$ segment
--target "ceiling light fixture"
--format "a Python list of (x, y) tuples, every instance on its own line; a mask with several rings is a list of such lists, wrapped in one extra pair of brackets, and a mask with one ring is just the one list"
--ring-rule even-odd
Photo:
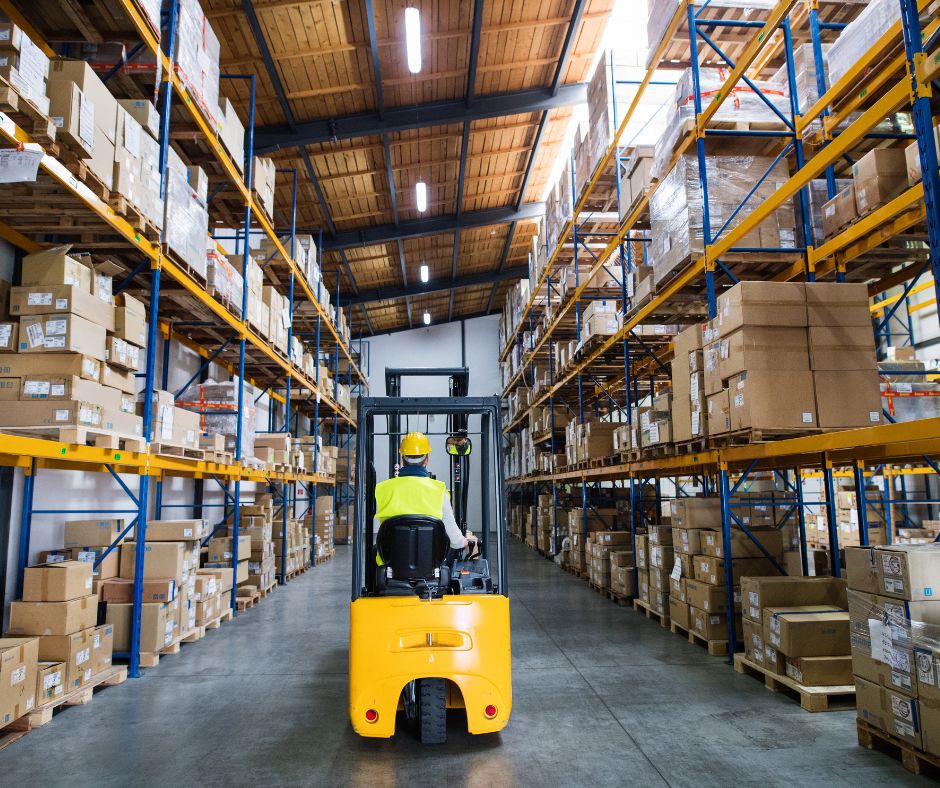
[(429, 283), (429, 268), (427, 264), (422, 264), (420, 267), (420, 279), (422, 283)]
[(427, 209), (427, 187), (426, 183), (422, 181), (418, 181), (416, 184), (416, 205), (418, 212), (425, 212)]
[(430, 325), (431, 321), (431, 317), (429, 313), (430, 312), (425, 311), (423, 314), (423, 319), (424, 325)]
[(411, 73), (416, 74), (420, 72), (422, 67), (421, 38), (420, 40), (421, 30), (419, 9), (412, 7), (405, 8), (405, 29), (407, 62), (408, 68)]

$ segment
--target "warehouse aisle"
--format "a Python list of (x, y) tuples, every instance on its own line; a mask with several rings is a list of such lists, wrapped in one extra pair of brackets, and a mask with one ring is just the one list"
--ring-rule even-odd
[(856, 746), (852, 713), (807, 714), (790, 700), (769, 693), (753, 678), (737, 675), (722, 662), (631, 611), (618, 608), (523, 546), (512, 544), (511, 559), (515, 707), (509, 727), (498, 737), (473, 739), (453, 727), (447, 747), (423, 748), (403, 732), (390, 742), (360, 741), (347, 722), (347, 613), (350, 548), (339, 548), (337, 558), (277, 591), (272, 599), (124, 686), (99, 692), (90, 706), (68, 709), (0, 754), (2, 784), (70, 785), (342, 785), (367, 786), (440, 784), (501, 785), (794, 785), (865, 786), (915, 784), (896, 762)]

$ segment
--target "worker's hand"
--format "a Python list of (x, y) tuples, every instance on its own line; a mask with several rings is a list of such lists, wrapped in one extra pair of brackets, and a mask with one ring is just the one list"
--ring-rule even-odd
[(474, 560), (480, 557), (478, 538), (468, 531), (466, 538), (467, 540), (465, 548), (466, 550), (467, 560)]

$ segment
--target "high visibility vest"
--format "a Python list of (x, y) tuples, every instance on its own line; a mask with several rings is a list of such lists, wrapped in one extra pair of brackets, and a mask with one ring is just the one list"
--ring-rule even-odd
[(375, 489), (376, 507), (376, 516), (381, 523), (390, 518), (402, 515), (423, 515), (441, 519), (442, 509), (447, 490), (446, 485), (443, 481), (421, 476), (401, 476), (392, 478), (377, 484)]

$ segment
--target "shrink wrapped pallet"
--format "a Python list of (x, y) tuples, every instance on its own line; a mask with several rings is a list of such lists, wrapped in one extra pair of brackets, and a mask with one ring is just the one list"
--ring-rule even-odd
[(215, 125), (219, 117), (219, 79), (220, 43), (198, 0), (180, 0), (177, 36), (177, 46), (175, 66), (180, 77), (193, 97)]
[(844, 28), (837, 39), (831, 46), (828, 53), (829, 84), (835, 84), (854, 66), (871, 47), (892, 25), (900, 20), (900, 3), (895, 0), (872, 0), (857, 17)]

